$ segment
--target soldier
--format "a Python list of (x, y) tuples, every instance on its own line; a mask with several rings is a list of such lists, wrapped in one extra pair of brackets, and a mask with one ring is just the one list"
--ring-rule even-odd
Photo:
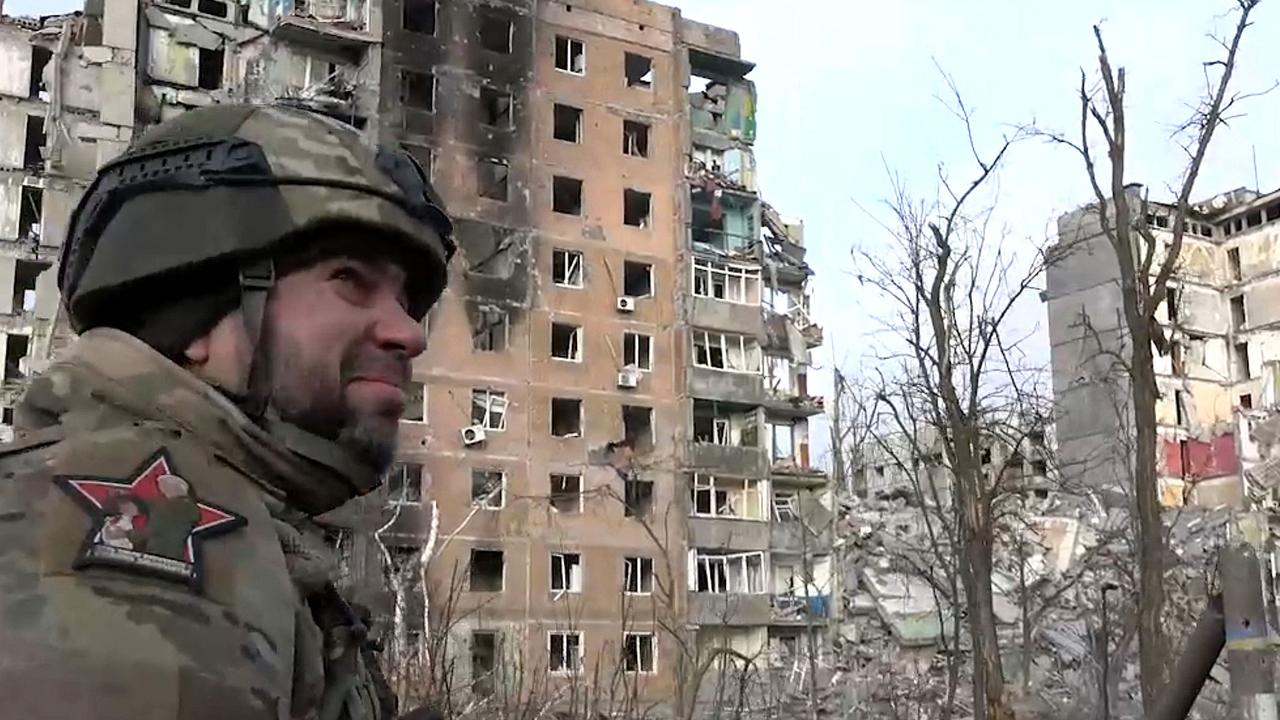
[(402, 152), (366, 146), (354, 130), (329, 118), (286, 106), (221, 105), (188, 112), (145, 133), (126, 154), (103, 168), (74, 211), (57, 274), (66, 314), (79, 337), (64, 356), (32, 382), (16, 411), (16, 440), (0, 449), (0, 715), (29, 720), (60, 718), (184, 719), (388, 718), (395, 713), (371, 657), (366, 623), (338, 594), (333, 582), (336, 563), (313, 518), (377, 487), (392, 458), (412, 360), (426, 348), (422, 318), (443, 292), (453, 247), (450, 222), (417, 163)]

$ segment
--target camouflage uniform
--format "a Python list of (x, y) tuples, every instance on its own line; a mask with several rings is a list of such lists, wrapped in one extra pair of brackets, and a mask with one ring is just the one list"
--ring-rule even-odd
[[(59, 271), (66, 308), (81, 335), (62, 359), (33, 381), (16, 411), (14, 442), (0, 448), (0, 715), (31, 720), (66, 718), (194, 719), (199, 718), (340, 718), (380, 720), (395, 713), (365, 642), (365, 625), (334, 589), (335, 560), (311, 518), (379, 485), (378, 472), (332, 443), (282, 422), (267, 409), (220, 392), (129, 333), (93, 325), (92, 316), (110, 302), (115, 284), (226, 253), (228, 240), (247, 262), (259, 263), (280, 236), (323, 217), (351, 217), (399, 234), (431, 274), (417, 298), (422, 313), (438, 298), (452, 247), (439, 205), (390, 179), (397, 167), (356, 146), (353, 132), (298, 110), (233, 107), (188, 113), (194, 118), (161, 126), (125, 157), (104, 169), (77, 210)], [(189, 175), (157, 185), (147, 169), (174, 152), (193, 154), (192, 143), (211, 139), (254, 145), (283, 183), (214, 184), (208, 191), (189, 192)], [(266, 204), (256, 221), (212, 250), (194, 218), (163, 253), (136, 247), (147, 213), (195, 213), (209, 193), (230, 193), (219, 201), (248, 208), (257, 200)], [(176, 496), (186, 504), (158, 522), (169, 537), (191, 525), (184, 548), (148, 551), (148, 513)], [(125, 189), (140, 174), (151, 184), (122, 204), (109, 198), (113, 173)], [(255, 289), (245, 283), (246, 325), (252, 322)]]

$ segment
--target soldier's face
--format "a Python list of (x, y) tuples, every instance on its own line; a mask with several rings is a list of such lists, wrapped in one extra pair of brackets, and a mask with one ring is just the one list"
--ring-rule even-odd
[(317, 434), (333, 438), (385, 469), (393, 460), (398, 423), (405, 406), (412, 359), (425, 351), (425, 329), (407, 313), (405, 273), (394, 263), (335, 257), (279, 277), (268, 304), (267, 341), (271, 360), (272, 401), (283, 418)]

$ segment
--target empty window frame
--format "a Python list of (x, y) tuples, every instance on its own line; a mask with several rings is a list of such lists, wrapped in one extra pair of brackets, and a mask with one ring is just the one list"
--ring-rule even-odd
[(471, 495), (472, 505), (483, 509), (491, 509), (495, 510), (503, 508), (505, 503), (505, 493), (506, 477), (504, 472), (500, 470), (476, 468), (472, 470)]
[(721, 554), (691, 549), (691, 592), (707, 593), (763, 594), (766, 590), (766, 574), (763, 552), (754, 552), (730, 554)]
[(27, 115), (24, 142), (23, 167), (29, 169), (38, 169), (43, 167), (44, 161), (44, 148), (47, 142), (47, 138), (45, 130), (44, 118), (36, 115)]
[(560, 176), (553, 176), (552, 187), (552, 208), (554, 212), (568, 215), (581, 216), (583, 208), (582, 198), (583, 188), (583, 180)]
[(653, 481), (630, 478), (624, 481), (624, 517), (648, 517), (653, 506)]
[(473, 389), (472, 394), (472, 407), (471, 424), (481, 426), (490, 431), (505, 431), (505, 419), (508, 401), (505, 392), (497, 391)]
[(1227, 254), (1229, 269), (1231, 280), (1236, 281), (1242, 280), (1242, 268), (1240, 252), (1239, 248), (1228, 248)]
[(624, 441), (629, 447), (642, 452), (651, 449), (654, 443), (653, 411), (651, 407), (623, 405), (621, 411), (624, 430)]
[(652, 593), (654, 584), (653, 571), (653, 559), (648, 557), (629, 557), (624, 557), (624, 579), (623, 586), (625, 594), (642, 595), (648, 595)]
[(225, 55), (223, 48), (213, 49), (199, 48), (197, 58), (197, 86), (202, 89), (219, 90), (222, 86)]
[(771, 459), (776, 462), (793, 461), (795, 456), (794, 447), (794, 427), (793, 423), (775, 422), (768, 422), (771, 450)]
[(642, 89), (652, 89), (653, 79), (653, 64), (651, 58), (644, 56), (627, 52), (624, 59), (624, 72), (627, 86)]
[(719, 477), (695, 473), (692, 480), (692, 515), (697, 516), (755, 520), (763, 520), (767, 518), (761, 480)]
[(509, 313), (504, 309), (487, 305), (483, 305), (470, 308), (472, 333), (473, 350), (483, 352), (503, 352), (508, 348), (510, 327)]
[(623, 634), (623, 668), (626, 673), (656, 673), (656, 654), (655, 637), (653, 633), (638, 633), (631, 632)]
[(426, 391), (424, 382), (412, 381), (406, 384), (405, 393), (405, 404), (401, 416), (401, 421), (412, 422), (425, 422), (427, 413), (426, 404)]
[(775, 491), (773, 495), (773, 516), (776, 521), (783, 522), (791, 522), (799, 519), (798, 510), (798, 493), (792, 489), (787, 491)]
[(624, 189), (623, 196), (623, 219), (625, 225), (640, 228), (648, 228), (651, 223), (651, 215), (652, 197), (650, 193), (629, 189)]
[(422, 497), (422, 481), (423, 465), (418, 463), (402, 462), (392, 466), (386, 477), (387, 499), (390, 504), (420, 504)]
[(649, 157), (649, 132), (650, 126), (644, 123), (627, 120), (623, 120), (623, 154), (628, 156), (644, 158)]
[(553, 631), (548, 634), (549, 663), (548, 668), (551, 673), (569, 673), (582, 671), (582, 637), (580, 632), (572, 631)]
[(1243, 328), (1247, 323), (1246, 309), (1244, 296), (1241, 295), (1230, 298), (1230, 307), (1233, 326), (1233, 329), (1238, 330)]
[(471, 631), (471, 669), (472, 691), (477, 695), (482, 697), (492, 695), (494, 691), (494, 676), (497, 670), (498, 636), (495, 631)]
[(579, 251), (555, 248), (553, 252), (552, 263), (552, 277), (554, 285), (570, 288), (583, 288), (583, 254)]
[(556, 103), (553, 107), (553, 137), (557, 140), (573, 143), (582, 143), (582, 127), (583, 113), (582, 109), (567, 105)]
[(512, 93), (487, 86), (481, 86), (479, 98), (481, 113), (481, 120), (484, 125), (500, 129), (510, 129), (513, 124), (513, 104)]
[(652, 370), (652, 336), (631, 332), (624, 332), (623, 339), (624, 363), (626, 367), (646, 371)]
[(436, 31), (437, 11), (436, 2), (432, 0), (402, 0), (402, 26), (406, 31), (428, 35), (434, 35)]
[(506, 160), (495, 158), (480, 158), (476, 165), (477, 187), (477, 194), (482, 197), (503, 202), (508, 201), (509, 179), (509, 166)]
[(630, 297), (651, 297), (655, 294), (653, 276), (653, 264), (636, 261), (625, 260), (623, 271), (623, 295)]
[(582, 401), (578, 398), (551, 398), (551, 433), (553, 437), (564, 438), (580, 437), (582, 433)]
[(740, 447), (758, 447), (757, 414), (750, 410), (735, 412), (729, 410), (714, 401), (695, 399), (693, 403), (693, 437), (695, 443), (724, 445)]
[(51, 263), (47, 262), (16, 259), (15, 264), (12, 303), (13, 312), (31, 312), (35, 310), (36, 304), (36, 288), (39, 276), (51, 267)]
[(699, 367), (727, 371), (749, 373), (761, 373), (761, 352), (757, 340), (740, 335), (693, 330), (694, 365)]
[(582, 589), (582, 567), (581, 556), (576, 553), (551, 553), (550, 558), (550, 591), (558, 593), (579, 593)]
[(504, 584), (504, 572), (505, 560), (503, 551), (473, 548), (471, 552), (469, 568), (469, 590), (473, 592), (502, 592)]
[(33, 185), (22, 185), (19, 194), (19, 207), (18, 228), (19, 238), (28, 241), (40, 241), (42, 237), (43, 199), (43, 188)]
[(400, 69), (400, 102), (407, 107), (427, 111), (434, 111), (435, 85), (435, 76), (431, 73)]
[(581, 362), (583, 358), (582, 347), (582, 330), (581, 326), (557, 322), (551, 322), (550, 351), (552, 358), (576, 362)]
[(765, 359), (765, 371), (767, 382), (767, 389), (776, 395), (789, 396), (793, 395), (792, 366), (791, 358), (786, 356), (768, 355)]
[(586, 66), (585, 53), (585, 44), (580, 40), (567, 36), (557, 35), (555, 39), (555, 66), (557, 70), (577, 75), (584, 75)]
[(1234, 354), (1236, 374), (1236, 381), (1242, 381), (1248, 380), (1251, 376), (1250, 366), (1249, 347), (1247, 342), (1239, 342), (1234, 345)]
[(479, 12), (479, 24), (478, 33), (481, 46), (486, 50), (501, 54), (508, 54), (512, 53), (513, 31), (513, 24), (511, 19), (502, 16), (487, 8), (482, 8)]
[(577, 514), (582, 512), (583, 508), (582, 475), (555, 473), (550, 475), (550, 506), (554, 511), (565, 514)]
[(706, 297), (740, 304), (759, 305), (761, 301), (761, 282), (760, 269), (731, 265), (724, 265), (710, 261), (695, 258), (693, 264), (693, 292), (695, 296)]

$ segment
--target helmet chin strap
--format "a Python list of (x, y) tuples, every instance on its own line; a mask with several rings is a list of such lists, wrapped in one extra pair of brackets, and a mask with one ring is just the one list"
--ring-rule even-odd
[(355, 495), (362, 495), (376, 488), (382, 482), (377, 470), (336, 443), (281, 419), (270, 406), (271, 392), (271, 365), (264, 341), (266, 304), (276, 279), (274, 263), (270, 258), (249, 261), (241, 265), (239, 273), (243, 322), (251, 347), (251, 357), (244, 395), (238, 404), (249, 417), (273, 435), (294, 453), (335, 470), (345, 477)]

